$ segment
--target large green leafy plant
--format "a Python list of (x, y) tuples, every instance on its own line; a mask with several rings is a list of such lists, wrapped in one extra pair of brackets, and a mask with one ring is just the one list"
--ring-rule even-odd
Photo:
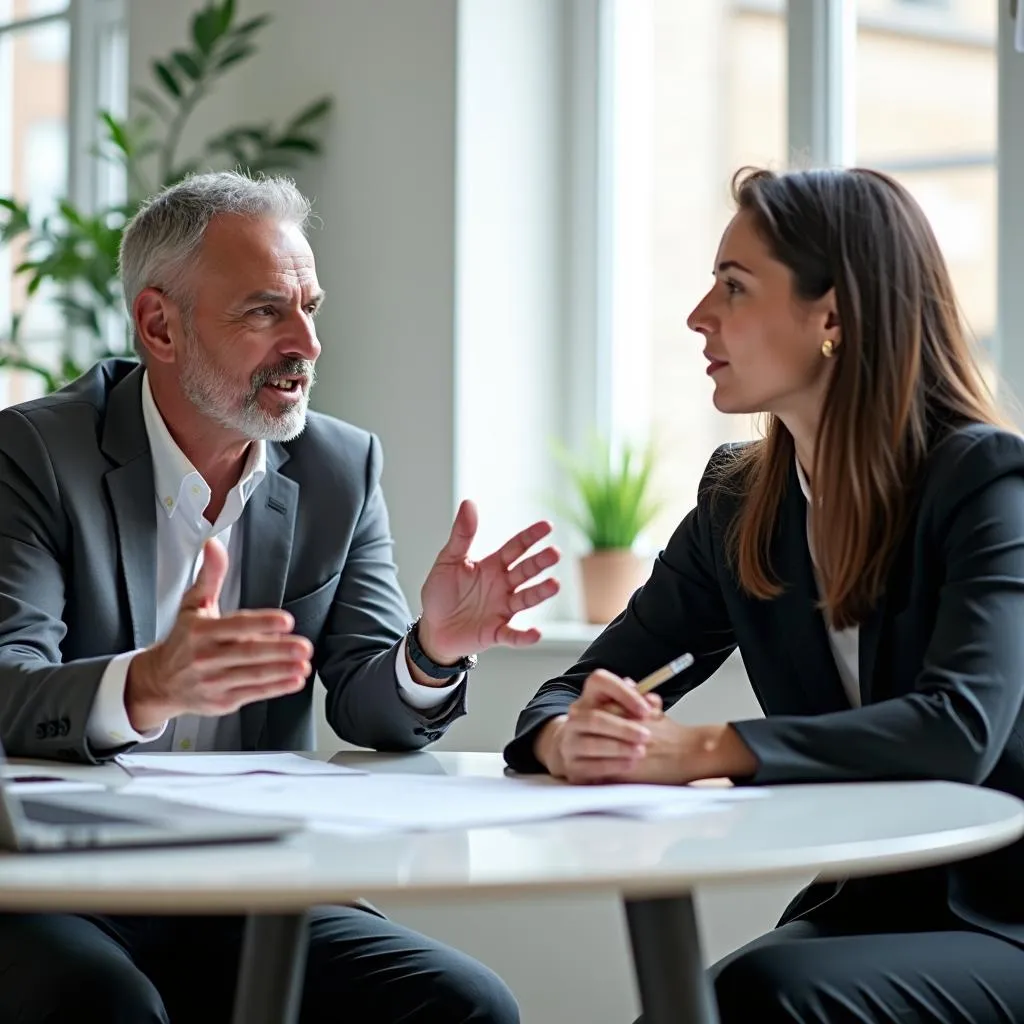
[(652, 496), (652, 477), (654, 466), (654, 448), (623, 444), (615, 452), (606, 440), (596, 439), (586, 455), (574, 456), (563, 450), (558, 451), (559, 460), (565, 468), (575, 491), (575, 501), (565, 509), (566, 516), (586, 538), (593, 550), (627, 550), (633, 547), (641, 533), (650, 525), (660, 510), (660, 505)]
[(231, 166), (251, 172), (289, 172), (322, 149), (319, 133), (332, 101), (324, 96), (304, 108), (281, 127), (262, 121), (235, 125), (209, 138), (197, 152), (183, 159), (179, 151), (184, 128), (196, 107), (214, 88), (223, 75), (256, 52), (256, 37), (272, 19), (266, 14), (239, 21), (233, 0), (210, 3), (192, 16), (189, 41), (151, 64), (153, 87), (136, 87), (132, 93), (143, 113), (123, 120), (102, 112), (102, 141), (93, 155), (123, 166), (127, 187), (127, 202), (93, 212), (82, 211), (65, 199), (55, 212), (35, 222), (28, 208), (11, 197), (0, 198), (0, 245), (20, 244), (23, 255), (13, 274), (24, 277), (28, 301), (39, 301), (39, 288), (48, 283), (68, 327), (57, 358), (44, 362), (21, 338), (22, 317), (14, 316), (8, 329), (0, 334), (0, 366), (26, 370), (41, 376), (47, 390), (54, 390), (106, 355), (128, 353), (130, 344), (117, 269), (117, 257), (123, 227), (147, 196), (195, 171)]

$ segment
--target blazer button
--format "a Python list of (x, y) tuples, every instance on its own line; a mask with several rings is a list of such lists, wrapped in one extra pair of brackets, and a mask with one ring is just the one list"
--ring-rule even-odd
[(68, 735), (70, 730), (70, 723), (68, 717), (62, 717), (59, 722), (59, 736), (64, 737)]

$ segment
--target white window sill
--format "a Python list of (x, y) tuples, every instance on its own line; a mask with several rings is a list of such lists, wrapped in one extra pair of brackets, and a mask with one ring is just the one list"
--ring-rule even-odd
[(580, 651), (592, 642), (603, 630), (605, 626), (570, 620), (551, 620), (547, 621), (538, 621), (536, 625), (543, 635), (535, 646), (547, 652), (562, 650)]

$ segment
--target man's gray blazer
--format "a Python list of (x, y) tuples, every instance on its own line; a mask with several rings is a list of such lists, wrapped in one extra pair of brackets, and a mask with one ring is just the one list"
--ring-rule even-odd
[[(0, 740), (9, 755), (83, 761), (101, 760), (127, 749), (92, 750), (84, 734), (96, 691), (110, 657), (155, 642), (156, 505), (152, 461), (142, 415), (140, 367), (128, 360), (106, 360), (52, 396), (0, 411)], [(377, 749), (414, 749), (436, 739), (465, 710), (464, 687), (437, 711), (419, 712), (400, 699), (395, 670), (396, 651), (410, 619), (397, 579), (386, 507), (380, 484), (381, 448), (374, 436), (332, 418), (310, 412), (304, 433), (293, 442), (267, 444), (267, 474), (245, 508), (241, 608), (285, 607), (295, 618), (295, 629), (315, 643), (314, 668), (327, 688), (326, 718), (342, 740)], [(242, 708), (242, 743), (246, 750), (308, 749), (312, 740), (313, 675), (302, 691)]]

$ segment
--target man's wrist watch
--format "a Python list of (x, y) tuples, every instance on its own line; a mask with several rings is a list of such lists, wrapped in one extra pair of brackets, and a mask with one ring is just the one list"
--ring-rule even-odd
[(440, 680), (451, 679), (476, 667), (478, 659), (476, 654), (464, 656), (452, 665), (439, 665), (426, 655), (419, 641), (419, 628), (420, 618), (410, 625), (407, 634), (407, 648), (410, 659), (417, 668), (430, 678)]

